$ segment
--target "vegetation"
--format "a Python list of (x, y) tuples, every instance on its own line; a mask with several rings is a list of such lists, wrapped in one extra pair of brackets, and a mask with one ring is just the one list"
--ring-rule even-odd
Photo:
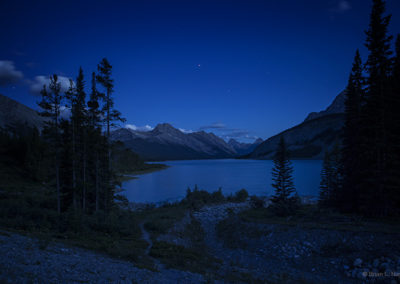
[(396, 41), (396, 54), (392, 58), (391, 42), (393, 37), (388, 34), (388, 27), (390, 20), (390, 16), (384, 16), (385, 4), (384, 0), (374, 0), (371, 14), (369, 27), (366, 33), (367, 37), (365, 45), (370, 52), (364, 66), (357, 50), (347, 88), (343, 145), (341, 152), (341, 159), (337, 160), (338, 154), (337, 149), (327, 155), (324, 164), (321, 186), (321, 204), (331, 206), (346, 212), (355, 213), (371, 216), (391, 216), (400, 214), (400, 158), (399, 154), (400, 136), (399, 112), (400, 106), (399, 85), (400, 39)]
[(298, 197), (294, 186), (292, 174), (293, 170), (289, 157), (288, 151), (283, 137), (281, 137), (274, 159), (274, 167), (272, 171), (272, 177), (273, 183), (272, 185), (275, 189), (275, 194), (271, 197), (272, 204), (271, 206), (277, 215), (286, 216), (295, 213), (297, 206), (298, 201)]
[(337, 203), (339, 198), (338, 194), (342, 193), (342, 187), (343, 181), (341, 163), (341, 151), (340, 147), (337, 142), (332, 150), (333, 151), (327, 151), (324, 158), (322, 171), (321, 172), (320, 195), (319, 202), (321, 206), (328, 207), (333, 207)]

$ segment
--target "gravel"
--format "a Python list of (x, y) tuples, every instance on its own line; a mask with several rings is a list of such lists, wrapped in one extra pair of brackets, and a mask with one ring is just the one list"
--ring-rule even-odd
[(7, 283), (202, 283), (204, 280), (202, 275), (171, 269), (162, 269), (158, 272), (155, 272), (135, 267), (132, 263), (116, 259), (100, 254), (82, 249), (73, 247), (69, 247), (60, 243), (50, 243), (44, 250), (39, 240), (13, 233), (0, 231), (0, 283)]

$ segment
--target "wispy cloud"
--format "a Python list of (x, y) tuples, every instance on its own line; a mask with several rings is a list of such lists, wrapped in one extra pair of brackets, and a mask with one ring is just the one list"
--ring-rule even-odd
[(217, 122), (209, 125), (202, 126), (198, 129), (200, 130), (215, 129), (225, 129), (226, 127), (225, 123)]
[(209, 130), (215, 132), (216, 132), (217, 135), (226, 140), (233, 139), (243, 142), (252, 142), (257, 139), (259, 138), (259, 137), (252, 135), (252, 134), (249, 130), (236, 128), (231, 128), (229, 127), (225, 124), (221, 122), (217, 122), (212, 124), (203, 126), (199, 128), (200, 132), (202, 130)]
[(5, 86), (16, 83), (22, 79), (23, 77), (23, 73), (15, 68), (14, 62), (12, 61), (1, 61), (0, 59), (0, 86)]
[[(31, 93), (35, 95), (39, 95), (41, 90), (42, 90), (45, 84), (47, 88), (48, 87), (50, 83), (50, 76), (37, 76), (32, 80), (28, 81), (29, 86), (30, 84), (30, 89)], [(70, 78), (63, 76), (58, 76), (58, 80), (61, 85), (61, 92), (66, 92), (70, 86)]]
[(133, 124), (127, 124), (126, 123), (125, 128), (130, 129), (136, 131), (142, 131), (144, 132), (154, 130), (152, 129), (154, 128), (149, 125), (141, 126), (137, 126)]

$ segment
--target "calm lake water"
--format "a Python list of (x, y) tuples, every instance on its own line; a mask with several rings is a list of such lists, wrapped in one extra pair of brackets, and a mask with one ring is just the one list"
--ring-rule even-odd
[[(273, 189), (271, 185), (271, 171), (273, 166), (273, 162), (269, 160), (244, 160), (226, 159), (224, 160), (200, 160), (178, 161), (167, 161), (162, 163), (171, 166), (165, 170), (137, 176), (139, 178), (124, 182), (122, 186), (125, 190), (124, 194), (131, 202), (150, 202), (175, 201), (184, 197), (189, 186), (192, 190), (197, 183), (199, 189), (203, 189), (211, 192), (217, 190), (220, 186), (225, 196), (244, 188), (252, 195), (264, 196), (273, 194)], [(294, 184), (300, 196), (317, 196), (319, 191), (320, 173), (322, 165), (322, 161), (318, 160), (293, 160), (294, 174)]]

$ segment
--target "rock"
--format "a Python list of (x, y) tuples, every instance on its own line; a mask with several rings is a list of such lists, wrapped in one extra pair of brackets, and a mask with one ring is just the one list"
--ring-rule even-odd
[(352, 278), (356, 278), (358, 273), (357, 269), (354, 269), (351, 274)]
[(379, 263), (379, 259), (375, 259), (373, 262), (373, 267), (377, 268), (378, 266), (379, 268), (380, 261)]
[(386, 263), (382, 263), (380, 266), (381, 269), (383, 270), (387, 270), (389, 267), (390, 266), (389, 263), (385, 262)]
[(354, 267), (360, 267), (362, 263), (362, 259), (358, 258), (354, 261), (354, 264), (353, 262)]

